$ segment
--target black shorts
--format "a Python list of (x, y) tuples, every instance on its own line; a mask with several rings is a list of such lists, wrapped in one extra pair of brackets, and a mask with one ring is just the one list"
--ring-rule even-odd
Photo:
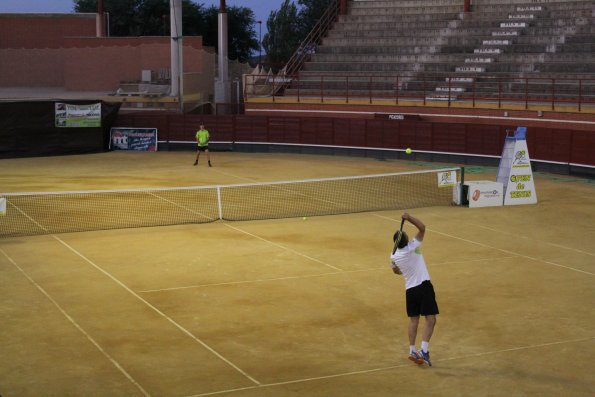
[(406, 290), (406, 305), (408, 317), (413, 317), (439, 314), (438, 306), (435, 298), (435, 294), (433, 286), (429, 280), (426, 280), (419, 285)]
[(198, 148), (198, 151), (203, 152), (206, 150), (208, 150), (208, 145), (204, 146), (200, 146), (196, 147)]

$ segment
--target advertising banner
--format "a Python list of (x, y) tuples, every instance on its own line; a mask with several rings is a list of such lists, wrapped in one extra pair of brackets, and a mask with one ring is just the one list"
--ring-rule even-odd
[(157, 128), (127, 128), (115, 127), (110, 130), (110, 150), (125, 150), (146, 151), (150, 151), (154, 152), (157, 151)]
[(468, 187), (468, 196), (469, 208), (496, 206), (503, 206), (503, 187), (502, 183), (490, 181), (471, 181), (464, 184)]
[(438, 187), (442, 188), (443, 187), (452, 187), (456, 186), (457, 182), (457, 176), (456, 171), (451, 171), (437, 172), (438, 182)]
[(83, 105), (79, 104), (69, 104), (61, 102), (55, 102), (55, 127), (64, 128), (98, 127), (101, 127), (101, 103)]

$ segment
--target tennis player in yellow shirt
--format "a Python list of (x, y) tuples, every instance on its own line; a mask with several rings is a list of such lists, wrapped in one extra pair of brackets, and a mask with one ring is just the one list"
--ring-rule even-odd
[(199, 130), (196, 132), (197, 150), (196, 160), (195, 161), (194, 166), (198, 165), (198, 162), (201, 152), (206, 152), (209, 167), (211, 167), (210, 155), (208, 146), (210, 138), (209, 130), (206, 130), (203, 124), (201, 124)]

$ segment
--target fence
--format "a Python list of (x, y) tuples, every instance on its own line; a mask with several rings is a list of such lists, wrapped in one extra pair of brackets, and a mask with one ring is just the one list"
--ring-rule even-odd
[(300, 74), (273, 77), (244, 75), (244, 83), (247, 93), (269, 91), (270, 95), (246, 94), (245, 103), (267, 100), (274, 102), (279, 101), (290, 101), (301, 102), (308, 101), (354, 103), (366, 102), (371, 104), (379, 102), (398, 105), (411, 100), (420, 105), (434, 104), (438, 101), (450, 106), (456, 103), (471, 108), (491, 106), (500, 109), (513, 105), (527, 109), (536, 106), (546, 107), (554, 110), (563, 106), (570, 106), (580, 112), (584, 111), (593, 112), (595, 104), (595, 78), (563, 78), (523, 76), (499, 76), (463, 77), (459, 74), (448, 74), (354, 75), (304, 73)]

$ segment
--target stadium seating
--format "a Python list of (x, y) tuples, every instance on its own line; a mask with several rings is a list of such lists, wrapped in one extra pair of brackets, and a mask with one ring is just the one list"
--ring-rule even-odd
[(495, 96), (511, 100), (524, 98), (528, 95), (548, 101), (554, 96), (559, 100), (579, 95), (595, 99), (595, 1), (553, 1), (477, 0), (472, 2), (472, 12), (463, 12), (462, 0), (350, 0), (347, 15), (341, 15), (323, 40), (305, 62), (293, 84), (283, 92), (287, 96), (338, 98), (348, 97), (392, 98), (400, 96), (416, 97), (426, 100), (444, 100), (453, 101), (470, 96), (489, 98)]

